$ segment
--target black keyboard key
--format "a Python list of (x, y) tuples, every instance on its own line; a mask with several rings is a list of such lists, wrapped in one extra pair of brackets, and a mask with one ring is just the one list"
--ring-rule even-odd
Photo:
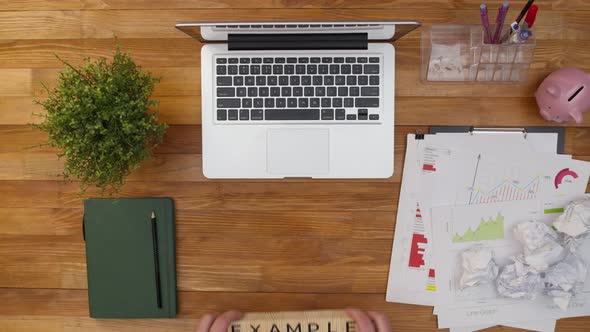
[(266, 74), (267, 75), (272, 73), (272, 66), (270, 65), (263, 65), (262, 68), (262, 74)]
[(285, 65), (284, 68), (284, 73), (288, 75), (294, 74), (295, 73), (295, 69), (294, 65)]
[(309, 62), (309, 58), (304, 57), (300, 57), (299, 59), (298, 57), (298, 62), (301, 63), (307, 63)]
[(380, 61), (379, 57), (370, 57), (369, 59), (369, 63), (379, 63), (379, 59)]
[(254, 98), (254, 107), (257, 108), (261, 108), (263, 107), (264, 99), (262, 98)]
[[(246, 90), (248, 91), (248, 96), (251, 97), (257, 97), (258, 95), (258, 88), (254, 87), (250, 87)], [(249, 106), (245, 106), (243, 107), (247, 107)]]
[(238, 62), (238, 58), (229, 58), (228, 61), (228, 63), (233, 64), (237, 64)]
[(345, 76), (344, 76), (339, 75), (335, 77), (335, 84), (338, 85), (345, 85), (346, 83)]
[(349, 108), (354, 107), (354, 98), (344, 98), (344, 107)]
[(252, 98), (243, 98), (242, 101), (242, 107), (247, 108), (251, 108), (252, 106)]
[(239, 68), (239, 74), (242, 75), (248, 75), (249, 73), (249, 66), (245, 65), (240, 65)]
[(298, 76), (290, 76), (289, 81), (290, 85), (292, 86), (296, 86), (300, 85), (300, 77)]
[(276, 86), (277, 84), (277, 76), (268, 76), (267, 79), (267, 85), (272, 86)]
[(285, 58), (275, 58), (275, 63), (285, 63)]
[(250, 63), (250, 59), (248, 58), (240, 58), (240, 63), (245, 64), (246, 64)]
[(257, 65), (252, 65), (250, 68), (250, 74), (255, 75), (259, 75), (261, 70), (261, 66)]
[(333, 98), (332, 101), (332, 107), (342, 107), (343, 100), (341, 99), (343, 98)]
[(251, 86), (255, 85), (255, 80), (254, 76), (246, 76), (245, 79), (245, 85), (247, 86)]
[(289, 85), (289, 77), (287, 76), (279, 76), (279, 84), (280, 86), (284, 86)]
[(364, 65), (364, 74), (378, 74), (379, 72), (379, 65)]
[(358, 57), (357, 60), (358, 63), (367, 63), (368, 61), (367, 57)]
[(361, 120), (367, 120), (368, 118), (368, 110), (366, 109), (358, 109), (358, 119)]
[(287, 107), (292, 108), (296, 108), (297, 106), (297, 98), (287, 98)]
[(217, 64), (223, 64), (227, 63), (227, 59), (225, 58), (217, 58), (216, 61)]
[(228, 110), (228, 120), (238, 120), (238, 110), (236, 109), (232, 109)]
[(251, 112), (251, 120), (263, 120), (263, 110), (261, 109), (252, 109)]
[(328, 74), (329, 70), (329, 65), (318, 65), (318, 73), (321, 74)]
[(217, 75), (226, 75), (226, 66), (224, 65), (219, 65), (217, 66), (216, 67), (216, 71)]
[(260, 97), (268, 97), (269, 95), (269, 88), (267, 87), (260, 87), (258, 92)]
[(227, 120), (227, 113), (225, 109), (218, 109), (217, 112), (217, 120), (219, 121), (223, 121)]
[(281, 96), (286, 97), (290, 97), (291, 95), (291, 87), (282, 87), (281, 90)]
[(346, 63), (354, 63), (356, 62), (356, 58), (354, 57), (346, 57), (345, 60)]
[(377, 114), (370, 114), (369, 116), (369, 120), (379, 120), (379, 115)]
[(229, 88), (217, 88), (217, 97), (235, 97), (235, 88), (231, 87), (227, 87)]
[(311, 76), (302, 76), (301, 79), (301, 85), (311, 85), (312, 81), (312, 80)]
[(273, 58), (264, 58), (263, 61), (263, 63), (273, 63)]
[(337, 96), (337, 88), (333, 86), (331, 86), (327, 88), (327, 96)]
[(379, 96), (379, 88), (377, 87), (362, 87), (361, 90), (361, 96)]
[(348, 114), (346, 117), (347, 120), (356, 120), (356, 114)]
[(356, 76), (350, 75), (346, 77), (347, 83), (347, 85), (355, 85), (357, 84), (357, 80)]
[(362, 74), (362, 65), (360, 65), (356, 64), (352, 66), (352, 73), (355, 74)]
[(265, 116), (266, 120), (320, 120), (320, 114), (319, 109), (265, 109)]
[(299, 64), (295, 66), (295, 73), (299, 75), (304, 74), (305, 74), (305, 65), (304, 65)]
[(331, 98), (321, 98), (321, 107), (331, 107)]
[(338, 120), (345, 120), (345, 110), (343, 109), (336, 109), (335, 114), (335, 119)]
[(324, 76), (324, 85), (334, 85), (334, 76)]
[(360, 93), (359, 88), (360, 87), (350, 87), (349, 90), (349, 95), (352, 96), (359, 96)]
[(275, 102), (276, 106), (276, 107), (281, 108), (287, 107), (286, 106), (286, 98), (276, 98)]
[(322, 60), (318, 57), (313, 57), (311, 58), (310, 59), (310, 63), (320, 63), (321, 61)]
[(262, 58), (252, 58), (252, 63), (257, 64), (263, 63), (262, 62)]
[(220, 108), (239, 108), (240, 106), (240, 99), (238, 98), (218, 98), (217, 101), (217, 107)]
[(273, 65), (273, 74), (275, 75), (279, 75), (283, 74), (283, 66), (281, 65)]
[(280, 88), (278, 87), (271, 87), (270, 91), (270, 95), (274, 97), (279, 97), (280, 95)]
[(350, 66), (352, 65), (346, 64), (344, 65), (342, 65), (340, 69), (341, 69), (341, 73), (344, 74), (351, 74), (352, 67)]
[(310, 107), (319, 107), (320, 105), (320, 98), (310, 98)]
[(227, 77), (217, 77), (217, 86), (231, 86), (232, 84), (232, 79), (233, 78), (225, 76)]
[(325, 90), (326, 88), (322, 86), (320, 86), (315, 88), (315, 96), (321, 97), (325, 96)]
[(372, 85), (379, 85), (379, 76), (370, 76), (369, 79), (369, 84)]
[(334, 59), (334, 63), (344, 63), (344, 58), (342, 57), (335, 57)]
[(367, 76), (361, 75), (363, 76), (358, 76), (358, 85), (368, 85), (368, 76)]
[(322, 109), (321, 112), (321, 120), (334, 120), (334, 110), (332, 109)]
[(236, 86), (242, 86), (243, 84), (243, 77), (241, 76), (234, 76), (233, 79), (233, 85)]
[(287, 63), (297, 63), (297, 58), (293, 57), (288, 57), (287, 59)]
[(298, 101), (299, 105), (297, 106), (301, 108), (305, 108), (309, 107), (309, 102), (308, 98), (299, 98)]
[(308, 64), (310, 65), (307, 65), (307, 74), (317, 74), (317, 65), (312, 64)]
[(305, 87), (304, 90), (304, 96), (314, 96), (314, 88), (312, 87)]
[(229, 65), (227, 69), (228, 69), (227, 72), (230, 75), (237, 75), (238, 73), (238, 66), (234, 65)]
[(338, 65), (330, 65), (329, 70), (330, 74), (339, 74), (340, 72), (340, 66)]
[(349, 96), (348, 95), (348, 88), (346, 87), (338, 87), (338, 96), (343, 97)]
[(355, 107), (359, 108), (360, 107), (379, 107), (379, 98), (356, 98), (355, 101)]
[(264, 99), (265, 103), (265, 108), (274, 108), (275, 106), (274, 98), (266, 98)]
[(239, 120), (249, 120), (249, 110), (247, 109), (241, 109), (239, 113)]
[(258, 86), (262, 86), (266, 85), (266, 77), (264, 76), (257, 76), (256, 79), (256, 85)]
[(313, 85), (315, 86), (322, 85), (323, 83), (322, 76), (313, 76)]
[(322, 63), (332, 63), (332, 58), (328, 57), (323, 57), (322, 59)]
[(297, 97), (301, 97), (303, 94), (303, 88), (297, 86), (292, 88), (292, 92), (293, 96)]

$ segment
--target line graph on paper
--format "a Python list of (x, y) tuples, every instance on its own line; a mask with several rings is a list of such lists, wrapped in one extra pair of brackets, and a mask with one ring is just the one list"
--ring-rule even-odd
[(518, 168), (507, 168), (500, 165), (491, 165), (483, 161), (481, 155), (478, 155), (473, 174), (473, 180), (469, 189), (469, 204), (478, 204), (493, 203), (511, 201), (536, 199), (542, 184), (551, 181), (551, 177), (540, 174), (529, 174)]

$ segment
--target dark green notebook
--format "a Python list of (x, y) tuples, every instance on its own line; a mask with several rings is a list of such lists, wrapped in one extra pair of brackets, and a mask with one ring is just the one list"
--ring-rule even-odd
[[(174, 210), (173, 200), (169, 198), (122, 198), (118, 199), (87, 199), (84, 203), (84, 235), (86, 242), (86, 249), (88, 280), (89, 311), (92, 318), (163, 318), (176, 316), (176, 286), (175, 253)], [(161, 295), (162, 307), (158, 309), (151, 219), (152, 210), (156, 216), (161, 286)]]

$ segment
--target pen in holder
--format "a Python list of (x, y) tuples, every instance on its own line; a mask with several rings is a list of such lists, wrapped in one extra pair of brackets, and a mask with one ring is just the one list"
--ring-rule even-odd
[[(481, 25), (463, 25), (439, 24), (423, 30), (421, 40), (421, 79), (426, 82), (522, 82), (526, 80), (530, 64), (532, 61), (536, 42), (534, 33), (529, 39), (522, 43), (512, 43), (508, 25), (503, 26), (500, 34), (505, 40), (503, 44), (484, 44), (485, 34)], [(490, 24), (490, 30), (494, 32), (495, 26)]]

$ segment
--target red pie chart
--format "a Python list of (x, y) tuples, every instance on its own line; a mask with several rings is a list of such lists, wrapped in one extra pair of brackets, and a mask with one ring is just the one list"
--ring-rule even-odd
[(568, 168), (564, 168), (566, 169), (563, 169), (557, 173), (554, 180), (554, 184), (556, 189), (561, 185), (564, 179), (565, 178), (569, 176), (575, 179), (578, 178), (578, 174)]

